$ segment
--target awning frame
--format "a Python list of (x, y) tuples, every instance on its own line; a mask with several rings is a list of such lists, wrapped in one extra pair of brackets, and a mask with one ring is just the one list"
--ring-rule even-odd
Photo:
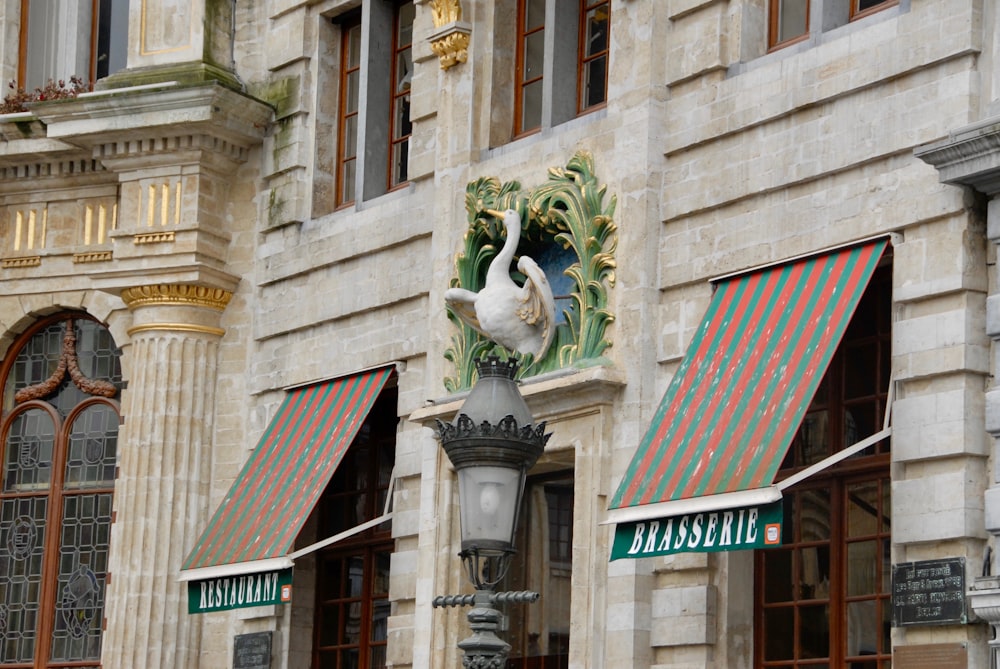
[(194, 581), (279, 570), (293, 567), (296, 559), (356, 535), (393, 518), (392, 501), (396, 478), (396, 469), (393, 468), (382, 515), (320, 541), (290, 553), (286, 556), (261, 560), (250, 561), (205, 567), (181, 571), (177, 580), (181, 582)]

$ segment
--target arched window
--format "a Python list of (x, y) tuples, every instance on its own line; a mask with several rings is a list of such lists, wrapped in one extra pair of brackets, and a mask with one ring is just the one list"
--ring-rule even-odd
[(108, 330), (88, 316), (74, 313), (42, 319), (14, 343), (0, 366), (0, 382), (3, 390), (0, 422), (0, 666), (43, 668), (99, 666), (120, 410), (118, 402), (121, 388), (120, 354)]

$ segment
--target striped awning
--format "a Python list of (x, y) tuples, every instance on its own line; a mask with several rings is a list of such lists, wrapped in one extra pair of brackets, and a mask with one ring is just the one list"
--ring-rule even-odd
[(610, 504), (608, 522), (620, 523), (780, 501), (782, 491), (771, 483), (889, 240), (880, 238), (717, 281), (708, 310)]
[(290, 390), (259, 442), (183, 565), (182, 580), (267, 571), (291, 566), (290, 551), (297, 536), (393, 371), (391, 366), (330, 381)]

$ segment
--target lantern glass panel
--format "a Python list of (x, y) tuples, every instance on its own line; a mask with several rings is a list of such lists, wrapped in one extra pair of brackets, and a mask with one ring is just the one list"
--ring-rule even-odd
[(461, 468), (458, 473), (463, 551), (476, 546), (481, 552), (490, 551), (504, 552), (512, 548), (516, 517), (523, 481), (522, 470), (496, 466), (484, 465)]

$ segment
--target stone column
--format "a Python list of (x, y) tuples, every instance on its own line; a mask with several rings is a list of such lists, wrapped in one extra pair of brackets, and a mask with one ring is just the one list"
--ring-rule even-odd
[(225, 290), (188, 285), (165, 284), (126, 289), (121, 295), (133, 315), (127, 389), (123, 399), (123, 424), (119, 444), (120, 458), (110, 550), (110, 580), (107, 591), (106, 622), (102, 659), (104, 667), (142, 667), (146, 669), (183, 669), (199, 667), (200, 621), (187, 613), (186, 587), (177, 580), (186, 553), (193, 545), (210, 512), (208, 502), (218, 345), (224, 331), (219, 327), (221, 315), (232, 294)]

